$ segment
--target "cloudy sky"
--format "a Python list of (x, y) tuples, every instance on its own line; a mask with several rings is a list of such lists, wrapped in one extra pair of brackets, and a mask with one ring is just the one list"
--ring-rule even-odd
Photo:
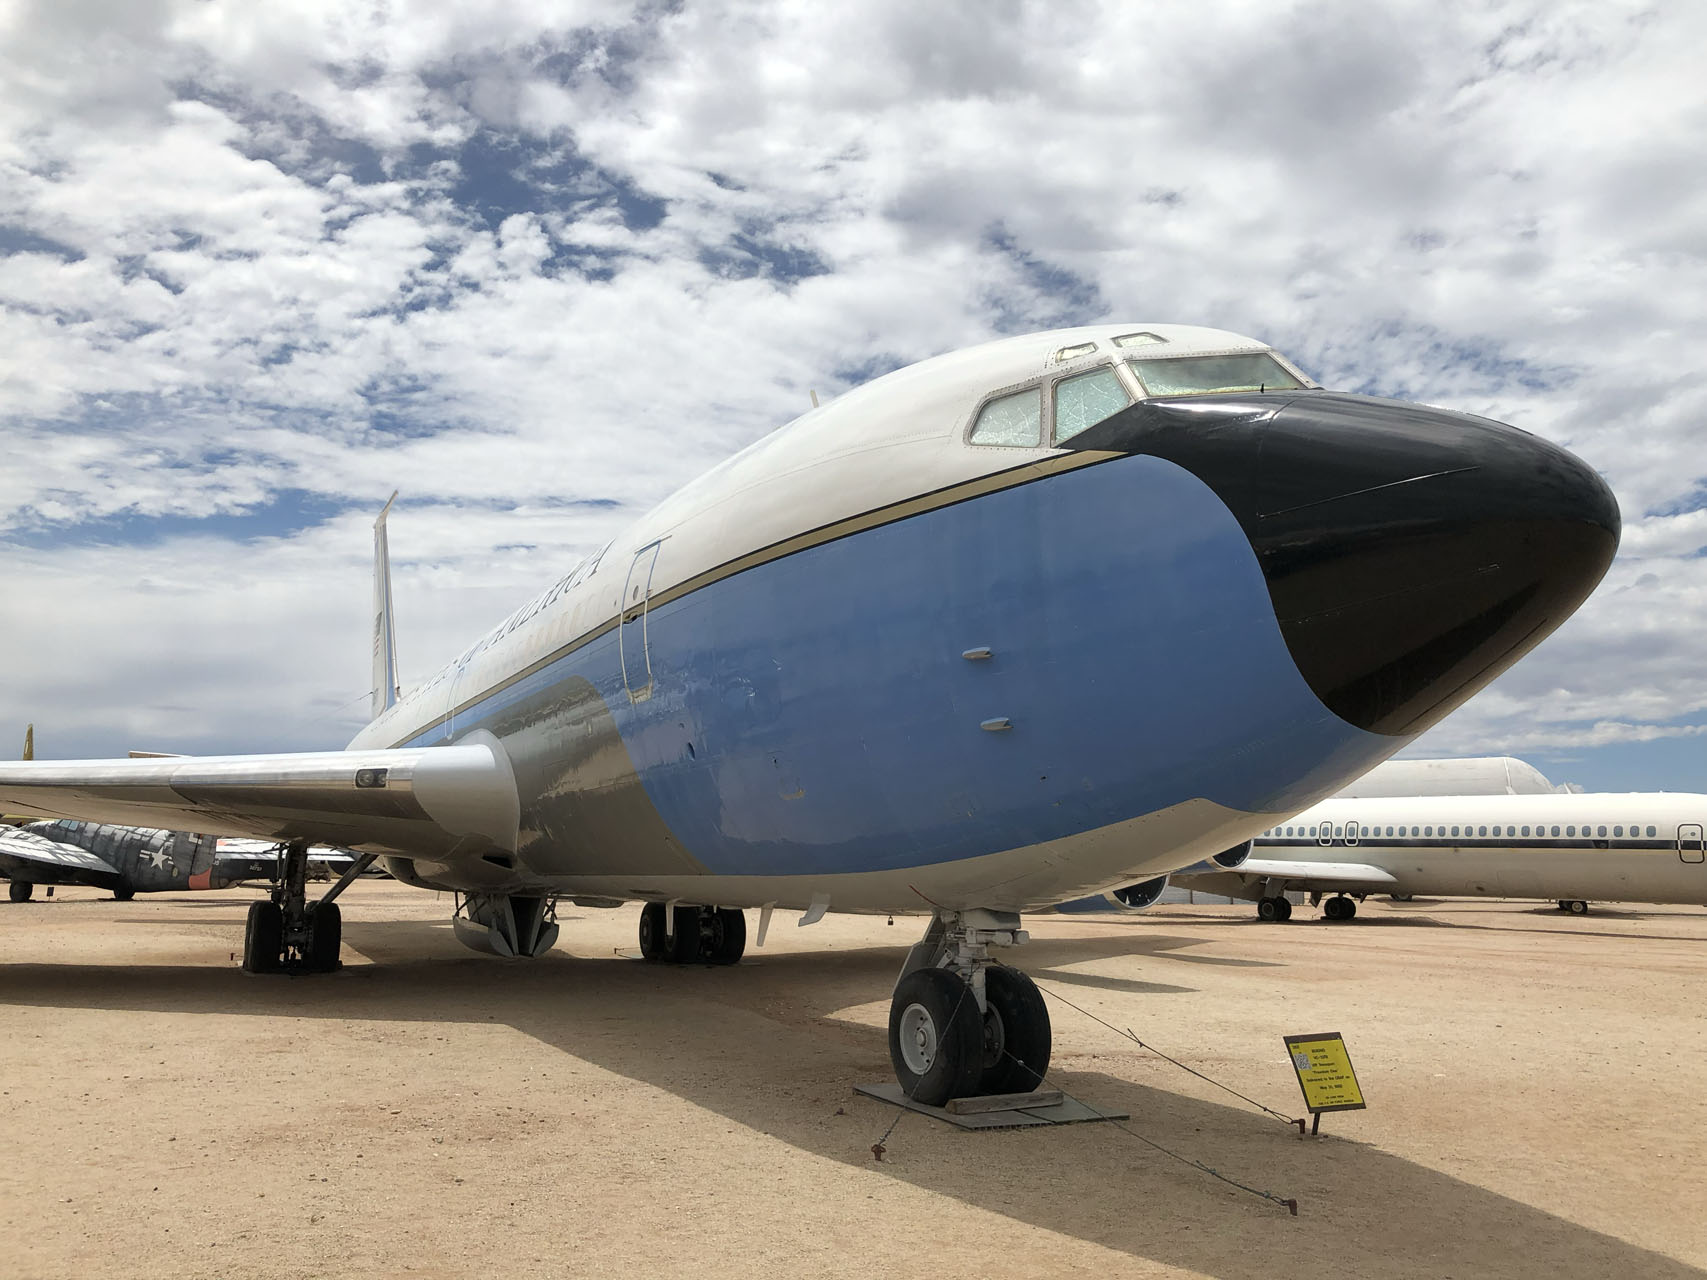
[(370, 521), (389, 493), (403, 677), (420, 678), (678, 484), (827, 396), (900, 364), (1003, 334), (1106, 319), (1206, 323), (1269, 339), (1328, 385), (1437, 402), (1510, 421), (1568, 445), (1609, 477), (1626, 515), (1623, 550), (1602, 590), (1566, 627), (1410, 754), (1516, 753), (1588, 787), (1707, 790), (1707, 356), (1707, 95), (1699, 85), (1707, 7), (1692, 3), (1394, 3), (954, 2), (605, 4), (597, 1), (0, 0), (0, 741), (34, 720), (43, 756), (339, 747), (366, 718)]

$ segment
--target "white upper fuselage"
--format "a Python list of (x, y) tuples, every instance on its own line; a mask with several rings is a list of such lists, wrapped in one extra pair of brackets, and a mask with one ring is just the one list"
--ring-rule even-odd
[[(1328, 800), (1261, 834), (1241, 875), (1258, 877), (1267, 863), (1336, 864), (1334, 877), (1313, 881), (1305, 869), (1283, 878), (1297, 888), (1345, 889), (1413, 894), (1707, 904), (1707, 854), (1703, 853), (1703, 824), (1707, 822), (1707, 794), (1663, 793), (1446, 796)], [(1375, 867), (1393, 879), (1359, 881), (1346, 865)]]
[[(1011, 338), (936, 357), (882, 376), (795, 419), (689, 483), (515, 612), (357, 734), (350, 749), (398, 746), (448, 717), (451, 736), (456, 733), (455, 712), (538, 661), (613, 622), (624, 605), (622, 591), (645, 596), (649, 587), (628, 580), (636, 552), (656, 541), (659, 550), (650, 574), (649, 593), (654, 599), (740, 558), (847, 519), (1064, 452), (1044, 441), (1036, 447), (973, 445), (966, 440), (975, 412), (994, 395), (1113, 362), (1135, 400), (1144, 390), (1126, 374), (1113, 338), (1139, 330), (1166, 338), (1166, 346), (1143, 350), (1168, 357), (1259, 351), (1285, 360), (1264, 343), (1225, 331), (1197, 326), (1124, 324), (1088, 326)], [(1065, 361), (1052, 359), (1061, 350), (1094, 342), (1096, 351)], [(1315, 386), (1305, 375), (1287, 365), (1303, 384)]]

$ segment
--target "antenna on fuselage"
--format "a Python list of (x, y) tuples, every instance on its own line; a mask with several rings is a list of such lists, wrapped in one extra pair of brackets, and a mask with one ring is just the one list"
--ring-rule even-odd
[(819, 399), (815, 390), (809, 390), (809, 394), (813, 408), (819, 407)]
[(388, 513), (398, 494), (395, 490), (374, 522), (373, 671), (371, 714), (375, 719), (396, 703), (399, 693), (392, 595), (386, 523)]

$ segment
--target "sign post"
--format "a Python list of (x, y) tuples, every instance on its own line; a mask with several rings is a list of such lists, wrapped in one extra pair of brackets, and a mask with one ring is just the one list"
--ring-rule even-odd
[(1322, 1033), (1306, 1035), (1288, 1035), (1284, 1039), (1308, 1109), (1313, 1117), (1311, 1135), (1319, 1133), (1320, 1116), (1323, 1112), (1365, 1109), (1366, 1104), (1340, 1033)]

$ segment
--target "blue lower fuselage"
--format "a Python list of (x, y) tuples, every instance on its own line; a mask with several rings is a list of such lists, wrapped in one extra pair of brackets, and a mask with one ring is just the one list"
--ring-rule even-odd
[(477, 699), (406, 745), (437, 745), (483, 727), (503, 740), (523, 781), (522, 866), (554, 878), (691, 871), (715, 876), (808, 877), (921, 868), (1069, 839), (1200, 799), (1240, 815), (1296, 812), (1403, 745), (1406, 739), (1359, 730), (1327, 710), (1293, 664), (1250, 542), (1218, 495), (1186, 469), (1152, 456), (1125, 456), (1029, 480), (835, 538), (709, 582), (575, 648), (521, 680)]

